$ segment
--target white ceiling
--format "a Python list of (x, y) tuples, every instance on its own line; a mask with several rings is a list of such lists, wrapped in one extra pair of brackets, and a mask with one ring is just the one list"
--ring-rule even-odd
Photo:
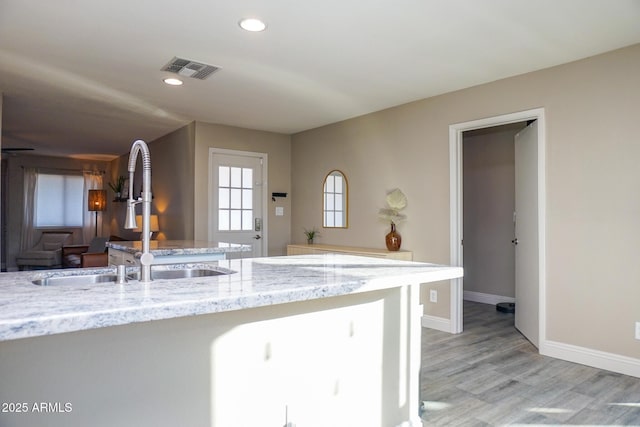
[[(564, 63), (640, 42), (640, 0), (229, 0), (85, 0), (0, 0), (0, 92), (4, 92), (2, 148), (33, 147), (36, 154), (90, 156), (126, 154), (134, 138), (153, 140), (194, 120), (286, 133), (293, 133), (439, 94)], [(175, 56), (219, 66), (221, 70), (204, 80), (186, 79), (182, 87), (169, 87), (161, 81), (168, 73), (159, 70)], [(241, 31), (237, 21), (250, 15), (265, 19), (269, 28), (260, 34)]]

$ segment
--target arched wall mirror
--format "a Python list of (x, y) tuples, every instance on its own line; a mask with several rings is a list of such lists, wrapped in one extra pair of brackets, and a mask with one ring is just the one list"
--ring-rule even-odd
[(327, 174), (324, 180), (323, 187), (323, 227), (328, 228), (348, 228), (348, 186), (346, 177), (340, 170), (333, 170)]

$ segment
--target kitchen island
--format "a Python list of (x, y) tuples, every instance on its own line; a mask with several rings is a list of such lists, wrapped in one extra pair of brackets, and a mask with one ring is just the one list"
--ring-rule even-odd
[[(83, 285), (37, 286), (30, 282), (46, 275), (74, 274), (67, 271), (4, 273), (0, 277), (0, 403), (8, 405), (0, 414), (1, 426), (250, 426), (283, 426), (287, 420), (298, 426), (419, 426), (419, 403), (420, 325), (419, 284), (461, 277), (462, 268), (402, 261), (328, 254), (285, 257), (225, 260), (199, 265), (229, 274), (188, 279), (158, 280), (146, 285), (133, 281), (123, 285), (100, 283)], [(116, 269), (85, 270), (85, 273), (102, 273)]]

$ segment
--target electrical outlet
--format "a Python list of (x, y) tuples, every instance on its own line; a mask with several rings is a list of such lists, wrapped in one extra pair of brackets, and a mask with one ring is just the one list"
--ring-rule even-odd
[(640, 322), (636, 322), (635, 325), (635, 338), (636, 340), (640, 340)]
[(438, 296), (437, 294), (437, 290), (435, 290), (431, 289), (429, 292), (429, 296), (430, 302), (435, 303), (437, 303)]

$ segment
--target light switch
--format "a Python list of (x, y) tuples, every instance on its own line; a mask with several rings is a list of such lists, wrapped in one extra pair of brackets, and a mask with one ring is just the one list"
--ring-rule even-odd
[(278, 206), (276, 206), (275, 209), (275, 215), (278, 216), (284, 216), (284, 207)]

